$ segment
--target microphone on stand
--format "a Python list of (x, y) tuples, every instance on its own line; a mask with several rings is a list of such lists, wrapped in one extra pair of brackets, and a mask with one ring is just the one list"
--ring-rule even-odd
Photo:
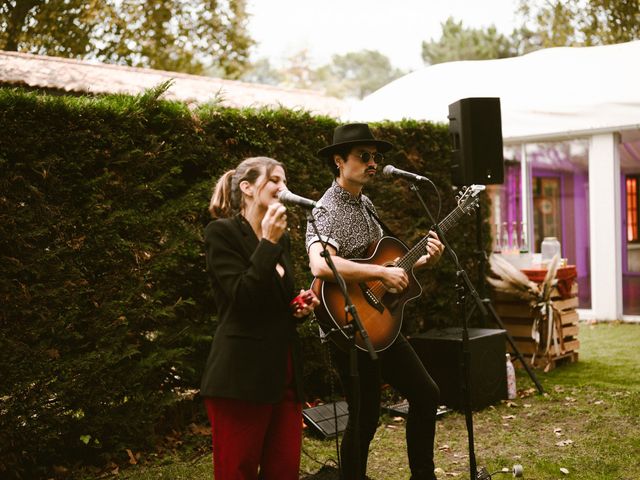
[(296, 205), (304, 208), (311, 209), (316, 207), (317, 202), (295, 194), (288, 190), (281, 190), (278, 194), (279, 201), (284, 204), (289, 205)]
[(423, 176), (406, 171), (397, 168), (391, 165), (386, 165), (382, 172), (384, 176), (395, 176), (414, 182), (429, 182), (429, 179)]

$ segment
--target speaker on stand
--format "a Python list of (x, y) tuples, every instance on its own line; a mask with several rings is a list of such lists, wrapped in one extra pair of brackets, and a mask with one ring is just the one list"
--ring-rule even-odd
[(461, 186), (475, 184), (487, 185), (492, 184), (502, 184), (504, 180), (504, 167), (500, 99), (492, 97), (481, 97), (477, 98), (466, 98), (449, 105), (449, 130), (451, 138), (452, 151), (451, 164), (451, 177), (453, 186)]
[[(504, 183), (504, 164), (500, 104), (500, 98), (486, 97), (484, 98), (466, 98), (449, 105), (449, 129), (452, 145), (451, 170), (452, 184), (456, 186), (498, 184)], [(468, 435), (470, 480), (485, 480), (492, 477), (485, 468), (477, 469), (473, 433), (473, 407), (478, 408), (482, 404), (496, 400), (497, 395), (490, 395), (485, 398), (473, 398), (472, 392), (479, 387), (473, 377), (472, 369), (473, 343), (469, 335), (468, 320), (476, 308), (486, 317), (491, 314), (541, 393), (543, 389), (524, 361), (509, 333), (504, 329), (504, 325), (487, 298), (483, 298), (473, 286), (463, 269), (458, 266), (457, 277), (466, 280), (455, 285), (458, 292), (458, 303), (461, 308), (462, 327), (459, 346), (447, 350), (462, 351), (456, 355), (460, 359), (459, 374), (459, 382), (451, 388), (453, 404), (458, 397), (464, 409)], [(478, 255), (480, 255), (479, 270), (479, 283), (484, 284), (486, 256), (482, 240), (482, 215), (478, 207), (476, 214), (476, 235)], [(502, 373), (489, 383), (500, 387), (489, 389), (499, 393), (506, 385), (506, 364), (496, 356), (495, 365), (502, 364)], [(467, 294), (475, 301), (470, 312), (466, 310)], [(450, 340), (458, 344), (457, 331)], [(501, 341), (501, 356), (505, 346)], [(439, 343), (446, 339), (446, 335), (439, 339)], [(514, 466), (514, 477), (517, 472)], [(518, 473), (522, 473), (519, 465)]]

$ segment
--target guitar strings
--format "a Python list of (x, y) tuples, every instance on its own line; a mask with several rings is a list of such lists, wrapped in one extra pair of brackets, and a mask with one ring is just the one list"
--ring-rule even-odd
[[(429, 237), (425, 236), (397, 262), (396, 266), (403, 268), (406, 272), (413, 266), (419, 257), (419, 252), (426, 246)], [(464, 210), (459, 205), (439, 224), (440, 228), (443, 232), (448, 230), (453, 225), (457, 222), (458, 218), (464, 214)], [(388, 290), (381, 281), (375, 281), (369, 288), (370, 292), (373, 294), (377, 301), (381, 301), (381, 299)]]

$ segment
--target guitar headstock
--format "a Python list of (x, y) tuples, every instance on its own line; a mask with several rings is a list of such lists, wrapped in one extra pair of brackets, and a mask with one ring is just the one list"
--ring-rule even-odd
[(457, 202), (460, 209), (469, 214), (478, 206), (479, 202), (479, 194), (487, 188), (483, 185), (473, 185), (464, 188), (456, 197)]

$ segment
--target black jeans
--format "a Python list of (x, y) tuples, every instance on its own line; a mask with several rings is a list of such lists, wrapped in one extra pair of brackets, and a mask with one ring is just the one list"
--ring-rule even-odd
[[(383, 382), (392, 385), (409, 403), (409, 411), (406, 426), (406, 435), (407, 449), (412, 480), (430, 480), (435, 478), (433, 457), (436, 417), (440, 389), (430, 376), (412, 347), (401, 334), (392, 345), (378, 354), (378, 360), (374, 363), (367, 352), (358, 351), (358, 366), (360, 389), (360, 437), (360, 466), (361, 478), (365, 478), (369, 445), (377, 429), (380, 409), (381, 386)], [(341, 445), (341, 452), (343, 476), (344, 480), (355, 480), (355, 455), (353, 447), (354, 430), (353, 417), (354, 402), (349, 367), (349, 354), (338, 350), (334, 347), (332, 351), (347, 399), (350, 415)]]

